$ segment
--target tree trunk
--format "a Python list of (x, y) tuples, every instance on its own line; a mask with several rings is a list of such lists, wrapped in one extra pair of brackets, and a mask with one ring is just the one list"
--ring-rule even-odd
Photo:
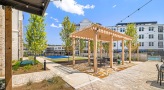
[(36, 63), (36, 53), (34, 53), (34, 66)]

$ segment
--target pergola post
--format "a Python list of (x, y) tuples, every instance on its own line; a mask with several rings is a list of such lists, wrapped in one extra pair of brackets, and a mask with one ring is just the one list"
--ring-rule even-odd
[(73, 53), (72, 51), (73, 59), (73, 65), (75, 65), (75, 38), (72, 38), (72, 43), (73, 47), (72, 45), (73, 49), (72, 47), (73, 51), (72, 49)]
[(90, 40), (88, 40), (88, 63), (90, 66), (90, 52), (91, 54), (90, 49)]
[(124, 39), (122, 39), (122, 65), (124, 65)]
[(110, 62), (110, 66), (112, 69), (113, 65), (113, 36), (111, 34), (110, 38), (109, 49)]
[(100, 58), (102, 58), (102, 41), (100, 41)]
[(5, 6), (5, 82), (6, 82), (5, 86), (5, 90), (12, 90), (12, 8), (9, 6)]
[(94, 44), (94, 72), (97, 72), (97, 31), (95, 31), (94, 36), (94, 42), (93, 40)]
[(131, 63), (131, 41), (129, 41), (129, 63)]

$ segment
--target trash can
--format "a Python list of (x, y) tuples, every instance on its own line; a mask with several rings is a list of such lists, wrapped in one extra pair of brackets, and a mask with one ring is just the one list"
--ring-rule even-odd
[(120, 64), (122, 62), (119, 60), (117, 60), (117, 63)]

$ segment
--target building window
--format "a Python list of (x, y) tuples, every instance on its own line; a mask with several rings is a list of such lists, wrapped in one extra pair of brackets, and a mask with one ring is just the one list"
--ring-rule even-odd
[(125, 32), (125, 28), (123, 28), (123, 32)]
[(144, 46), (144, 42), (139, 42), (140, 46)]
[(149, 42), (149, 46), (154, 46), (154, 42)]
[(158, 48), (163, 48), (163, 42), (158, 42)]
[(158, 40), (163, 40), (163, 34), (158, 34)]
[(149, 34), (149, 39), (153, 39), (154, 37), (154, 35), (153, 34)]
[(116, 47), (116, 43), (114, 43), (114, 47)]
[(121, 48), (122, 47), (122, 43), (120, 43)]
[(139, 31), (144, 31), (144, 27), (139, 27)]
[(158, 32), (163, 32), (163, 26), (158, 26)]
[(121, 27), (120, 30), (121, 33), (123, 31)]
[(154, 27), (149, 27), (149, 31), (154, 31)]
[(144, 39), (144, 35), (142, 34), (143, 35), (139, 35), (139, 39)]

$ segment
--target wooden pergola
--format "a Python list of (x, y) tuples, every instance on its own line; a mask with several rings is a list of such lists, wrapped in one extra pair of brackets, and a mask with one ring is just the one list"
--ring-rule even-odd
[(100, 55), (102, 58), (102, 42), (110, 42), (109, 46), (109, 50), (110, 66), (112, 69), (113, 65), (113, 41), (122, 41), (122, 63), (124, 66), (124, 42), (125, 40), (129, 40), (130, 44), (129, 42), (129, 63), (131, 63), (131, 43), (132, 37), (129, 36), (109, 29), (97, 24), (93, 24), (89, 26), (82, 29), (78, 31), (73, 32), (70, 36), (72, 38), (73, 52), (73, 65), (75, 65), (75, 38), (83, 39), (88, 40), (88, 61), (90, 64), (90, 40), (93, 40), (94, 44), (94, 72), (97, 72), (97, 42), (100, 41)]

